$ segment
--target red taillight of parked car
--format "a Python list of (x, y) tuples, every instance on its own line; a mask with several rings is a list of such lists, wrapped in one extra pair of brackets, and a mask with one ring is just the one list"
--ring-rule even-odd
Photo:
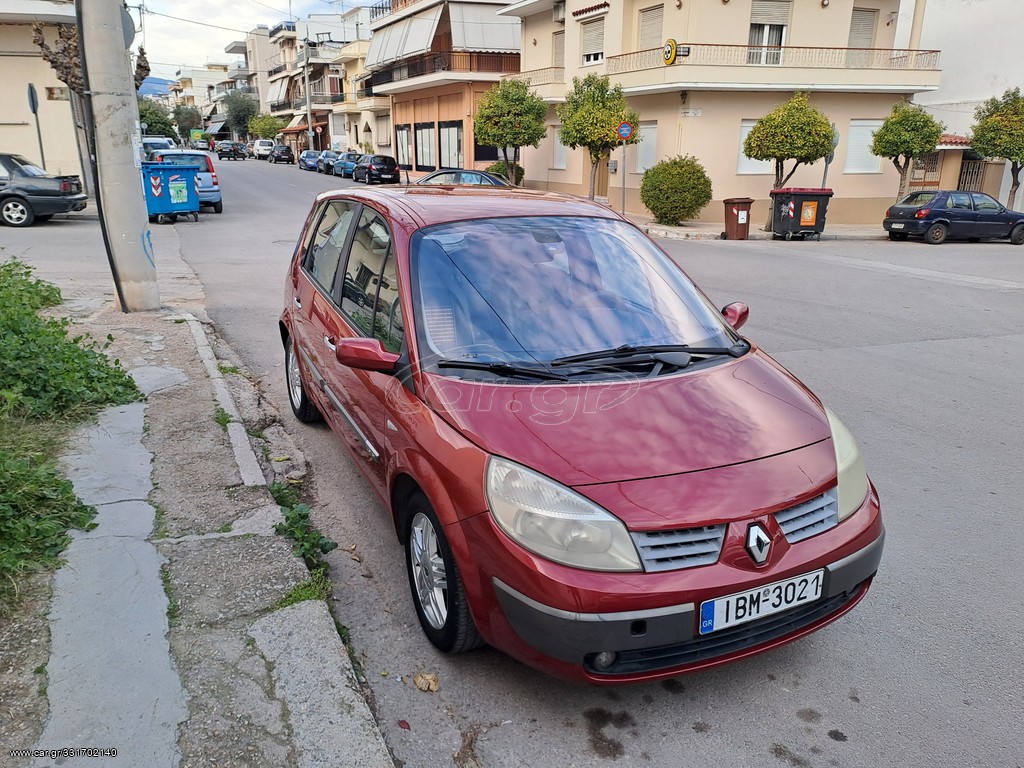
[(61, 193), (70, 193), (74, 191), (72, 181), (65, 179), (61, 179)]
[(206, 159), (208, 168), (208, 172), (211, 174), (212, 178), (213, 185), (217, 187), (218, 183), (217, 176), (213, 165), (211, 157), (207, 156)]
[(888, 208), (885, 213), (885, 216), (886, 218), (891, 217), (891, 208)]
[(919, 219), (923, 219), (930, 213), (930, 209), (919, 209), (915, 214), (915, 218)]

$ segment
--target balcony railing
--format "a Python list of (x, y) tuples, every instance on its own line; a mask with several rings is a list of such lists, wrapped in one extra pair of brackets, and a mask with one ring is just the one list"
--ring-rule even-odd
[[(751, 66), (772, 66), (800, 68), (898, 70), (939, 70), (939, 52), (935, 50), (871, 49), (857, 48), (825, 48), (786, 46), (754, 46), (699, 44), (679, 44), (676, 65)], [(643, 70), (664, 68), (663, 48), (656, 48), (606, 58), (606, 74), (611, 75)]]
[(520, 54), (481, 53), (466, 51), (443, 51), (425, 54), (405, 60), (401, 63), (373, 74), (373, 82), (375, 86), (446, 71), (465, 72), (511, 73), (520, 71)]
[(292, 109), (292, 102), (287, 100), (283, 100), (270, 103), (268, 106), (271, 113)]
[(294, 33), (296, 30), (295, 22), (288, 21), (286, 22), (282, 22), (274, 26), (269, 33), (269, 39), (273, 40), (277, 35), (288, 32)]
[(503, 81), (511, 79), (529, 81), (531, 85), (545, 85), (555, 83), (565, 83), (565, 71), (564, 67), (550, 67), (523, 72), (507, 74), (502, 76)]

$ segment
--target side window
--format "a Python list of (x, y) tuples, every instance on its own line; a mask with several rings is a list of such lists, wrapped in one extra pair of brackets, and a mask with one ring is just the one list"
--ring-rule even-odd
[(951, 193), (949, 197), (949, 207), (956, 209), (962, 209), (971, 210), (972, 207), (969, 194), (964, 193)]
[(345, 201), (334, 201), (328, 204), (315, 229), (303, 263), (303, 268), (309, 275), (327, 294), (331, 294), (338, 266), (341, 261), (354, 217), (356, 205)]
[(374, 321), (374, 336), (379, 339), (388, 351), (396, 353), (400, 352), (404, 339), (404, 326), (401, 310), (396, 269), (396, 257), (392, 248), (379, 278), (379, 291), (376, 303), (376, 313)]
[(373, 335), (373, 314), (376, 304), (381, 273), (391, 242), (391, 238), (383, 217), (371, 208), (364, 206), (353, 236), (345, 278), (345, 285), (356, 298), (352, 301), (343, 302), (343, 307), (362, 333), (367, 336)]
[(994, 199), (987, 195), (979, 193), (972, 193), (973, 198), (976, 210), (983, 211), (997, 211), (1000, 206)]

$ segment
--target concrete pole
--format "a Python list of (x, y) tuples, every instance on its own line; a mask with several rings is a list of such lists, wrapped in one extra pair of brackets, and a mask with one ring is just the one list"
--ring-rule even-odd
[(926, 4), (927, 0), (916, 0), (915, 3), (909, 40), (908, 48), (912, 50), (916, 50), (920, 48), (920, 44)]
[(312, 120), (311, 100), (311, 96), (309, 75), (310, 53), (311, 51), (308, 38), (304, 39), (304, 73), (306, 104), (307, 128), (308, 144), (307, 149), (314, 149), (313, 145), (314, 137), (314, 128)]
[(91, 134), (91, 155), (96, 171), (96, 199), (109, 262), (122, 312), (157, 310), (160, 306), (155, 265), (139, 163), (139, 116), (133, 77), (130, 71), (123, 21), (121, 0), (79, 0), (76, 5), (85, 94), (87, 128)]

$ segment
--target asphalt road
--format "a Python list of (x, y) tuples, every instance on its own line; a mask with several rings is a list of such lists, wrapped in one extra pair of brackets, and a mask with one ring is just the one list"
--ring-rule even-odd
[[(408, 590), (402, 553), (386, 513), (330, 431), (301, 425), (291, 418), (283, 385), (282, 349), (276, 327), (287, 263), (315, 193), (352, 182), (250, 160), (217, 163), (225, 200), (224, 214), (176, 225), (185, 257), (205, 284), (208, 312), (225, 338), (263, 383), (314, 468), (318, 525), (342, 546), (331, 556), (338, 619), (347, 627), (369, 682), (386, 740), (406, 766), (559, 766), (629, 765), (757, 767), (1024, 766), (1024, 648), (1019, 576), (1024, 540), (1020, 486), (1024, 423), (1020, 383), (1024, 369), (1024, 248), (995, 244), (929, 246), (912, 242), (663, 242), (666, 248), (720, 306), (738, 299), (751, 305), (751, 319), (742, 331), (794, 372), (839, 414), (860, 440), (869, 471), (880, 492), (888, 535), (883, 565), (868, 597), (847, 617), (809, 638), (746, 662), (665, 682), (612, 690), (575, 687), (541, 675), (489, 649), (453, 658), (436, 653), (419, 631)], [(410, 679), (422, 671), (437, 673), (441, 690), (423, 694)]]

